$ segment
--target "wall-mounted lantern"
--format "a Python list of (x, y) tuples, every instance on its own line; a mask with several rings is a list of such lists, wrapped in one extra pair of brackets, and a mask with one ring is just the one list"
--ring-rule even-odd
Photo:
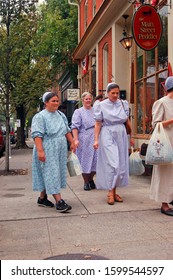
[(125, 24), (123, 30), (123, 38), (119, 41), (122, 45), (123, 47), (129, 51), (129, 50), (132, 46), (132, 44), (133, 36), (132, 36), (127, 33), (127, 28), (126, 21), (129, 16), (130, 15), (123, 15), (124, 21), (125, 19)]

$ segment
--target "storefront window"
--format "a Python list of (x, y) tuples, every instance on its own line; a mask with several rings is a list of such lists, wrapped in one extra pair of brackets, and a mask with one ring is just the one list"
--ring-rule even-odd
[(166, 80), (168, 73), (167, 75), (167, 71), (163, 71), (165, 72), (161, 72), (159, 75), (158, 84), (158, 99), (159, 99), (165, 95), (166, 93), (165, 85), (163, 84), (165, 84), (165, 80)]
[(168, 44), (168, 40), (167, 36), (168, 32), (167, 27), (168, 27), (167, 20), (167, 7), (164, 6), (160, 11), (159, 13), (162, 21), (163, 30), (161, 39), (158, 46), (158, 53), (159, 53), (158, 57), (159, 69), (163, 69), (167, 67), (168, 65), (168, 52), (167, 48)]
[(163, 31), (161, 39), (157, 47), (150, 51), (145, 51), (136, 46), (136, 66), (135, 93), (136, 97), (135, 116), (135, 133), (139, 135), (141, 134), (143, 135), (149, 133), (151, 129), (152, 115), (152, 107), (154, 102), (165, 94), (164, 86), (164, 82), (168, 75), (168, 51), (167, 47), (168, 45), (167, 34), (168, 36), (167, 27), (167, 6), (163, 6), (159, 11), (163, 26)]
[(155, 60), (155, 50), (150, 50), (152, 51), (147, 51), (146, 54), (146, 74), (147, 76), (155, 72), (156, 71)]
[(138, 46), (137, 49), (137, 72), (136, 70), (137, 74), (137, 79), (139, 79), (143, 77), (143, 52)]
[(105, 44), (104, 48), (103, 49), (103, 89), (107, 89), (106, 88), (108, 81), (108, 44)]
[(85, 1), (84, 12), (84, 25), (85, 31), (87, 28), (88, 24), (87, 20), (88, 22), (88, 0)]
[(137, 98), (137, 121), (138, 119), (137, 124), (137, 133), (139, 134), (143, 134), (143, 124), (144, 108), (144, 102), (143, 98), (144, 96), (143, 91), (144, 89), (143, 84), (142, 82), (137, 84), (137, 93), (138, 91)]
[(146, 80), (146, 94), (145, 101), (146, 99), (145, 118), (144, 120), (145, 124), (145, 134), (146, 134), (150, 133), (151, 129), (152, 113), (152, 107), (155, 100), (155, 82), (156, 77), (154, 75)]

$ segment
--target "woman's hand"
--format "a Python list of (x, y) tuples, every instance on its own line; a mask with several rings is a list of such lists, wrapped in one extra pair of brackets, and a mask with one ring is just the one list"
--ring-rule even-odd
[(79, 145), (79, 140), (74, 140), (75, 145), (76, 149)]
[(166, 127), (173, 124), (173, 118), (168, 120), (162, 121), (162, 125), (165, 127)]
[(73, 140), (70, 144), (70, 151), (76, 152), (74, 151), (76, 151), (76, 146), (74, 141)]
[(41, 162), (45, 162), (46, 158), (45, 155), (44, 150), (36, 152), (38, 153), (38, 158)]
[(93, 145), (94, 149), (98, 149), (99, 145), (98, 141), (95, 141)]
[(37, 152), (38, 158), (41, 162), (45, 162), (46, 159), (44, 150), (43, 148), (42, 139), (41, 137), (37, 137), (34, 139), (35, 143)]
[(130, 137), (130, 147), (134, 147), (135, 141), (133, 137)]

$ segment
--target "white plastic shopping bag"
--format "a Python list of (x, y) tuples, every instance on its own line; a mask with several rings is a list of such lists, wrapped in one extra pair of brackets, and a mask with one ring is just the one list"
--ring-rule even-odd
[(134, 152), (132, 147), (132, 153), (130, 154), (129, 161), (129, 175), (141, 175), (145, 172), (145, 168), (142, 162), (142, 160), (140, 156), (139, 151), (136, 151)]
[(171, 164), (173, 161), (173, 150), (168, 136), (162, 124), (163, 123), (157, 123), (157, 124), (151, 137), (149, 141), (147, 151), (145, 160), (146, 164), (157, 165)]
[(82, 174), (82, 171), (81, 166), (79, 160), (77, 156), (74, 152), (69, 152), (68, 154), (67, 163), (67, 167), (70, 177), (77, 176)]

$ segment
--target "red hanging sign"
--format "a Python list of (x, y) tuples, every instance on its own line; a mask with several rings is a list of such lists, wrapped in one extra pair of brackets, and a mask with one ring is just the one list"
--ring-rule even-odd
[(153, 6), (146, 4), (148, 5), (141, 5), (135, 13), (133, 17), (132, 27), (133, 35), (137, 45), (141, 48), (147, 51), (154, 49), (158, 44), (161, 38), (162, 34), (162, 24), (160, 16), (157, 12)]

